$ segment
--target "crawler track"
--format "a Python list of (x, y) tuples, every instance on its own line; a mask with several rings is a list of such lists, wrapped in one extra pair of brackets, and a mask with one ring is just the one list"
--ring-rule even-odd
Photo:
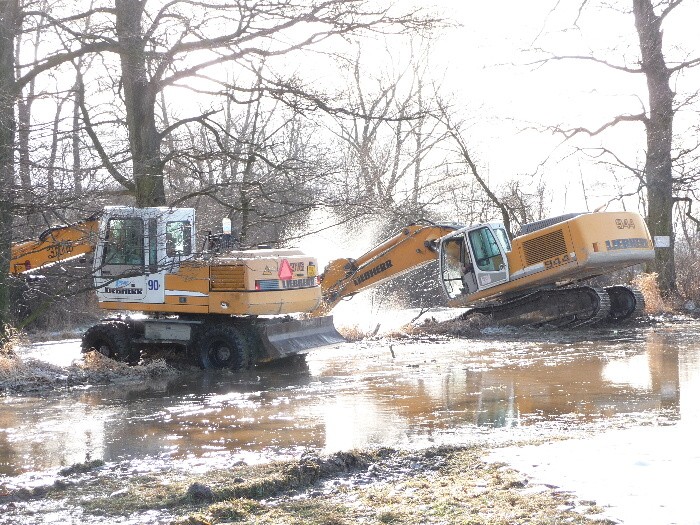
[(462, 314), (461, 318), (465, 319), (476, 314), (489, 315), (495, 322), (517, 326), (529, 325), (533, 326), (548, 325), (571, 328), (597, 324), (604, 321), (619, 322), (632, 318), (644, 309), (643, 295), (639, 291), (623, 286), (615, 286), (602, 289), (585, 286), (545, 290), (539, 290), (502, 303), (477, 306)]

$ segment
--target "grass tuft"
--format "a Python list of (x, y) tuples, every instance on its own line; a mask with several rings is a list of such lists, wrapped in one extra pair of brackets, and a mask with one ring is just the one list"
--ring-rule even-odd
[(347, 326), (339, 327), (338, 332), (349, 342), (355, 342), (370, 338), (375, 336), (379, 330), (380, 326), (379, 324), (372, 330), (368, 330), (360, 328), (359, 325)]
[(62, 476), (68, 476), (76, 474), (83, 474), (91, 471), (101, 467), (105, 465), (104, 461), (100, 459), (94, 459), (96, 460), (91, 460), (80, 463), (77, 463), (65, 468), (61, 469), (58, 473)]
[(22, 336), (20, 332), (10, 325), (6, 325), (0, 329), (0, 357), (12, 358), (16, 357), (15, 348), (22, 342)]

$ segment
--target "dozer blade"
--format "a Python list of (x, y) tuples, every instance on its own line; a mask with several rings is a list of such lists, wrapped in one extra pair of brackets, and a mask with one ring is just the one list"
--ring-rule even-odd
[(270, 359), (277, 359), (307, 352), (312, 349), (324, 346), (345, 342), (344, 338), (335, 329), (332, 315), (318, 318), (299, 320), (287, 320), (276, 322), (272, 322), (261, 327), (261, 337)]

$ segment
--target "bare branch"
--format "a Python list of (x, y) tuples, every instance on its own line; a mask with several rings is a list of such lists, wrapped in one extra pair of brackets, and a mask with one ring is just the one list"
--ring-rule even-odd
[(173, 133), (177, 129), (182, 126), (186, 125), (193, 122), (199, 122), (201, 123), (213, 115), (220, 112), (222, 110), (212, 110), (197, 116), (184, 119), (178, 121), (170, 125), (158, 133), (159, 139), (160, 140)]
[(84, 95), (84, 86), (82, 72), (76, 68), (76, 94), (85, 125), (85, 130), (92, 141), (93, 145), (105, 167), (113, 178), (120, 184), (130, 192), (136, 191), (136, 184), (122, 175), (112, 162), (109, 156), (103, 147), (92, 125), (89, 112), (85, 104)]
[(635, 115), (618, 115), (612, 120), (602, 125), (598, 129), (592, 130), (582, 127), (567, 129), (563, 129), (553, 126), (549, 126), (548, 129), (555, 132), (563, 134), (566, 140), (568, 140), (579, 134), (585, 134), (592, 137), (600, 134), (606, 130), (615, 126), (623, 122), (641, 122), (646, 125), (648, 122), (648, 117), (643, 113)]
[(669, 3), (663, 10), (659, 17), (660, 20), (662, 21), (677, 7), (685, 0), (671, 0)]
[(630, 73), (644, 73), (643, 68), (633, 68), (626, 66), (621, 66), (593, 56), (585, 55), (554, 55), (531, 62), (525, 65), (541, 67), (551, 62), (571, 60), (592, 62), (593, 63), (599, 64), (615, 70)]

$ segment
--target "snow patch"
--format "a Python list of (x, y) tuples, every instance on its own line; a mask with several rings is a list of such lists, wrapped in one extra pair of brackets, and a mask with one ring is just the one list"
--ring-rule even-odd
[(603, 515), (609, 519), (628, 524), (653, 523), (668, 525), (699, 525), (700, 521), (696, 500), (697, 488), (694, 481), (695, 475), (700, 469), (700, 449), (696, 445), (697, 428), (690, 429), (682, 423), (675, 426), (659, 427), (644, 427), (609, 431), (586, 439), (574, 439), (533, 446), (499, 448), (491, 454), (490, 460), (508, 463), (512, 467), (532, 477), (534, 483), (553, 485), (574, 493), (578, 498), (595, 500), (598, 505), (605, 508)]

